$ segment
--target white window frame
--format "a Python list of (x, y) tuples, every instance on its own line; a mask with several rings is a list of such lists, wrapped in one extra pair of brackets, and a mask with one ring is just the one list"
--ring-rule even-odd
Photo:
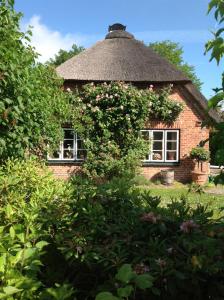
[[(151, 143), (148, 155), (148, 159), (144, 159), (143, 162), (158, 163), (175, 163), (179, 162), (180, 152), (179, 154), (180, 149), (180, 145), (179, 130), (177, 129), (143, 129), (145, 130), (141, 130), (141, 132), (148, 132), (149, 140)], [(162, 147), (162, 160), (153, 160), (153, 133), (155, 132), (163, 132)], [(171, 142), (174, 140), (167, 140), (167, 135), (169, 132), (173, 132), (177, 133), (177, 138), (175, 141), (177, 145), (176, 148), (176, 150), (167, 150), (167, 142)], [(173, 152), (171, 151), (176, 152), (176, 159), (174, 160), (170, 160), (166, 159), (166, 155), (168, 151)]]
[(67, 139), (63, 139), (63, 141), (60, 141), (59, 148), (59, 157), (57, 158), (50, 157), (48, 154), (48, 161), (80, 161), (80, 162), (85, 160), (81, 158), (78, 158), (78, 151), (85, 151), (85, 149), (83, 148), (78, 149), (78, 141), (83, 139), (78, 137), (78, 134), (71, 128), (63, 128), (64, 131), (67, 130), (73, 131), (73, 139), (70, 140), (73, 140), (73, 158), (65, 158), (63, 157), (64, 153), (64, 140), (66, 140)]

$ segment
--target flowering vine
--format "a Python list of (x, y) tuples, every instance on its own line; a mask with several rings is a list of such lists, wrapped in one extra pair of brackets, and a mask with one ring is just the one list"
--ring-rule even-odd
[(136, 168), (149, 150), (149, 145), (144, 141), (140, 135), (140, 130), (144, 128), (146, 122), (155, 118), (159, 118), (165, 122), (175, 121), (183, 106), (176, 101), (169, 100), (170, 89), (166, 88), (159, 92), (155, 92), (152, 85), (147, 89), (139, 89), (129, 84), (121, 82), (110, 82), (112, 83), (92, 84), (84, 85), (81, 90), (77, 90), (73, 96), (73, 124), (76, 131), (84, 138), (85, 146), (87, 150), (87, 158), (83, 166), (84, 172), (91, 177), (110, 178), (114, 176), (120, 176), (125, 173), (132, 174), (135, 172)]

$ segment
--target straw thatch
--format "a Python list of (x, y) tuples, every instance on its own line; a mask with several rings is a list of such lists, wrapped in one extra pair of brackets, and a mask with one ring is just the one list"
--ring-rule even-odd
[(207, 112), (210, 117), (211, 118), (216, 122), (218, 123), (221, 122), (221, 119), (219, 115), (216, 110), (212, 109), (208, 110), (208, 102), (207, 100), (199, 90), (191, 83), (188, 83), (183, 86), (183, 87), (186, 92), (197, 101), (197, 103), (201, 109), (202, 112)]
[[(66, 80), (82, 81), (82, 83), (92, 81), (98, 82), (105, 81), (121, 81), (137, 83), (176, 83), (180, 85), (185, 93), (187, 92), (189, 96), (194, 98), (199, 106), (201, 112), (205, 113), (207, 110), (207, 101), (203, 95), (198, 91), (187, 77), (173, 65), (146, 46), (141, 42), (136, 40), (133, 35), (124, 30), (126, 27), (121, 24), (115, 24), (109, 27), (110, 32), (106, 35), (105, 40), (99, 42), (90, 48), (75, 56), (60, 65), (56, 70), (59, 75)], [(218, 123), (220, 119), (216, 111), (210, 110), (207, 114)]]
[(58, 74), (66, 80), (97, 81), (115, 81), (138, 82), (171, 82), (190, 81), (181, 71), (177, 70), (174, 66), (154, 52), (153, 50), (146, 46), (141, 42), (136, 40), (133, 35), (123, 30), (115, 30), (108, 33), (105, 40), (99, 42), (90, 48), (75, 56), (64, 63), (57, 68)]

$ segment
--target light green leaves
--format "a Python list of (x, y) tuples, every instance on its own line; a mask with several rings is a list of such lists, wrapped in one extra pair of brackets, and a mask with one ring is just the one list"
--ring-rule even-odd
[(3, 287), (3, 289), (4, 293), (8, 296), (15, 294), (23, 290), (21, 289), (19, 289), (13, 286), (6, 286), (8, 287)]
[(9, 1), (0, 1), (0, 34), (1, 38), (0, 49), (0, 113), (0, 125), (1, 129), (0, 134), (0, 160), (4, 160), (9, 157), (24, 157), (27, 149), (29, 149), (29, 154), (34, 153), (37, 149), (43, 153), (47, 151), (47, 144), (51, 144), (54, 149), (61, 136), (61, 125), (64, 121), (69, 119), (70, 107), (67, 95), (61, 88), (62, 82), (57, 76), (53, 68), (34, 62), (37, 55), (31, 47), (27, 45), (25, 41), (30, 39), (31, 32), (22, 33), (20, 30), (20, 22), (21, 14), (16, 12), (13, 7), (8, 5)]

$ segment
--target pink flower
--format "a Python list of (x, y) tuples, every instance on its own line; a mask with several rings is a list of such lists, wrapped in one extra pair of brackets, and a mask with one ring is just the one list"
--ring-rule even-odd
[(152, 212), (148, 213), (146, 213), (142, 215), (140, 219), (143, 221), (148, 222), (154, 224), (156, 224), (161, 218), (161, 216), (159, 215), (157, 216)]
[(154, 86), (152, 85), (150, 85), (149, 88), (150, 91), (153, 91)]
[(200, 226), (198, 225), (192, 220), (189, 220), (184, 222), (180, 225), (180, 230), (184, 232), (185, 233), (189, 233), (194, 229), (196, 229)]

